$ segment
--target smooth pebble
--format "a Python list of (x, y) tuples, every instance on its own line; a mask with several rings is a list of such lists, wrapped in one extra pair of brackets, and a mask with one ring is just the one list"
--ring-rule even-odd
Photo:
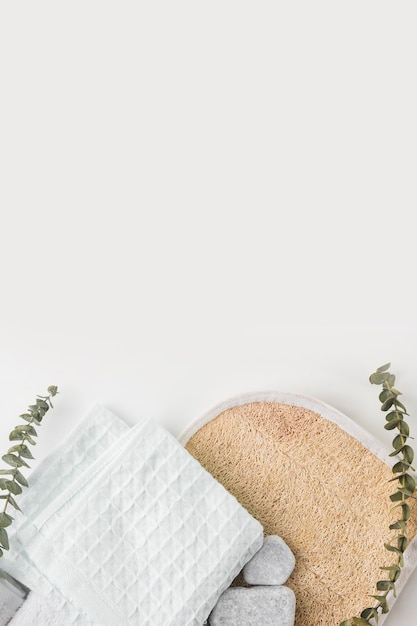
[(294, 626), (295, 612), (295, 595), (290, 588), (282, 586), (259, 586), (250, 588), (240, 587), (229, 587), (221, 596), (209, 618), (209, 626)]
[(243, 568), (243, 576), (246, 582), (251, 585), (281, 585), (285, 583), (295, 567), (295, 556), (282, 538), (276, 535), (270, 535), (265, 538), (262, 547)]

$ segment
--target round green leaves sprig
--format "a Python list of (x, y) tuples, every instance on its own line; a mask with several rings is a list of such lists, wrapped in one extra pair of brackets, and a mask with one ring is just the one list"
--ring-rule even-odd
[(393, 478), (389, 480), (396, 483), (396, 491), (390, 495), (390, 500), (394, 503), (393, 510), (398, 511), (398, 519), (390, 525), (389, 529), (397, 532), (390, 542), (384, 544), (385, 548), (396, 557), (392, 564), (379, 568), (386, 573), (384, 577), (376, 583), (376, 594), (371, 596), (375, 601), (374, 606), (365, 608), (358, 617), (353, 617), (342, 622), (339, 626), (372, 626), (371, 620), (378, 622), (379, 615), (389, 613), (388, 597), (391, 593), (396, 596), (395, 584), (400, 576), (404, 563), (404, 554), (409, 542), (407, 535), (407, 523), (411, 515), (411, 510), (407, 500), (415, 497), (416, 481), (411, 474), (414, 455), (413, 449), (408, 442), (410, 431), (406, 418), (408, 414), (405, 406), (398, 398), (402, 393), (395, 388), (395, 377), (389, 370), (391, 364), (387, 363), (376, 370), (369, 378), (372, 384), (382, 385), (382, 390), (379, 395), (382, 411), (387, 413), (385, 429), (397, 431), (392, 441), (393, 450), (389, 455), (398, 459), (392, 467)]
[[(29, 406), (26, 412), (19, 416), (27, 423), (16, 425), (9, 435), (9, 440), (15, 442), (1, 458), (10, 467), (0, 470), (0, 500), (4, 502), (0, 510), (0, 557), (4, 555), (4, 550), (9, 550), (9, 541), (7, 529), (12, 523), (14, 519), (7, 511), (10, 506), (19, 511), (21, 511), (14, 497), (21, 495), (23, 487), (28, 487), (28, 483), (22, 472), (22, 468), (30, 468), (27, 461), (34, 458), (29, 447), (37, 444), (33, 437), (37, 437), (37, 432), (35, 426), (40, 426), (43, 418), (48, 410), (53, 407), (51, 399), (59, 392), (56, 386), (48, 386), (48, 396), (37, 396), (35, 404)], [(0, 578), (4, 578), (4, 573), (0, 570)]]

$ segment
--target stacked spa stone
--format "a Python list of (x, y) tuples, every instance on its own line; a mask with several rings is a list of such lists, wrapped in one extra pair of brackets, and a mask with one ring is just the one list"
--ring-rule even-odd
[(266, 536), (262, 547), (246, 565), (243, 570), (243, 578), (250, 587), (229, 587), (219, 599), (210, 616), (209, 621), (210, 626), (293, 626), (295, 617), (295, 597), (293, 592), (289, 587), (283, 586), (294, 569), (295, 563), (295, 557), (283, 539), (276, 535)]

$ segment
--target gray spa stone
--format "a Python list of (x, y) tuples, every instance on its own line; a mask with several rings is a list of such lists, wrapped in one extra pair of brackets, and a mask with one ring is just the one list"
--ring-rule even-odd
[(261, 548), (243, 568), (243, 575), (246, 582), (252, 585), (281, 585), (285, 583), (295, 567), (295, 559), (294, 555), (283, 539), (275, 534), (265, 537), (263, 545)]
[(209, 626), (294, 626), (295, 612), (295, 595), (290, 588), (282, 586), (258, 586), (249, 588), (241, 587), (229, 587), (220, 597), (209, 618)]

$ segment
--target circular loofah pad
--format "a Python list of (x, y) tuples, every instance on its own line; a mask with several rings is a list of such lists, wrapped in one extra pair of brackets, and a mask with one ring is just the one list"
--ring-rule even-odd
[[(296, 566), (287, 584), (296, 595), (296, 613), (295, 626), (335, 626), (373, 604), (372, 594), (376, 593), (376, 582), (384, 577), (381, 567), (395, 563), (395, 558), (383, 546), (396, 533), (388, 527), (398, 516), (389, 497), (396, 489), (389, 481), (392, 477), (392, 459), (381, 443), (347, 417), (332, 407), (315, 399), (293, 394), (262, 393), (240, 396), (218, 406), (197, 421), (180, 436), (180, 440), (190, 453), (263, 525), (265, 535), (280, 535), (295, 554)], [(397, 585), (397, 596), (417, 563), (417, 541), (413, 540), (405, 553), (405, 566)], [(417, 532), (417, 501), (409, 499), (413, 514), (408, 524), (408, 537), (414, 538)], [(385, 616), (380, 616), (379, 625), (383, 623)], [(390, 607), (395, 598), (390, 594)]]

